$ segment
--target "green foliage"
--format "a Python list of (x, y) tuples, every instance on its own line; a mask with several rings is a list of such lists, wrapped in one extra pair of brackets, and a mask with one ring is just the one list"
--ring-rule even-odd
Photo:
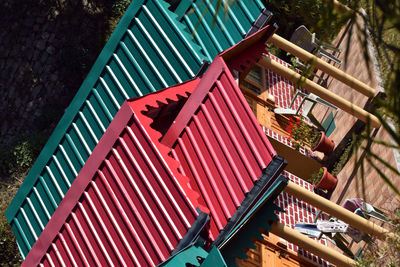
[(113, 4), (112, 2), (112, 9), (111, 7), (112, 12), (112, 16), (115, 17), (121, 17), (124, 13), (125, 11), (128, 7), (131, 1), (132, 0), (115, 0)]
[(7, 145), (1, 147), (0, 152), (0, 266), (19, 266), (22, 260), (19, 251), (15, 238), (11, 230), (11, 228), (4, 214), (10, 203), (31, 166), (38, 155), (42, 147), (47, 136), (39, 133), (19, 136)]
[(312, 174), (310, 181), (312, 183), (315, 185), (317, 185), (321, 179), (324, 173), (324, 169), (322, 168), (321, 167), (318, 171), (318, 172)]
[(35, 134), (31, 135), (23, 135), (17, 138), (9, 144), (1, 147), (0, 152), (0, 176), (5, 177), (13, 174), (14, 176), (24, 172), (31, 167), (39, 153), (44, 143), (44, 141), (47, 136), (44, 137), (40, 134)]
[[(342, 27), (347, 23), (349, 16), (339, 12), (335, 12), (331, 4), (326, 4), (325, 2), (318, 0), (301, 0), (297, 1), (283, 0), (265, 0), (264, 3), (267, 8), (274, 14), (272, 21), (278, 24), (279, 28), (277, 33), (284, 38), (289, 39), (296, 28), (304, 24), (311, 32), (315, 32), (318, 38), (323, 41), (330, 42), (339, 32)], [(288, 61), (289, 61), (284, 52), (279, 56)], [(329, 21), (327, 21), (325, 17), (329, 14)]]
[(132, 0), (114, 0), (112, 1), (106, 1), (107, 6), (106, 11), (107, 9), (108, 16), (106, 20), (106, 25), (104, 39), (104, 43), (107, 41), (116, 27)]
[[(296, 27), (303, 24), (312, 31), (316, 33), (320, 40), (329, 42), (348, 21), (351, 26), (348, 35), (355, 35), (362, 45), (360, 52), (363, 56), (367, 65), (372, 65), (367, 40), (371, 40), (376, 49), (379, 66), (382, 72), (386, 98), (374, 98), (375, 107), (371, 112), (381, 121), (382, 127), (390, 136), (391, 142), (385, 141), (374, 137), (372, 126), (368, 122), (364, 134), (355, 136), (355, 143), (359, 144), (350, 152), (356, 153), (357, 149), (361, 149), (362, 157), (354, 157), (358, 160), (355, 165), (361, 171), (361, 177), (364, 176), (365, 165), (369, 165), (377, 172), (380, 177), (396, 194), (400, 195), (400, 190), (394, 186), (392, 177), (400, 178), (400, 173), (395, 165), (382, 159), (371, 147), (375, 145), (384, 146), (388, 148), (400, 150), (400, 27), (400, 1), (379, 1), (375, 0), (357, 1), (340, 1), (348, 7), (339, 6), (333, 1), (320, 1), (314, 0), (288, 1), (266, 0), (265, 4), (274, 14), (275, 19), (280, 27), (278, 33), (288, 39)], [(347, 57), (352, 38), (348, 37), (345, 52)], [(365, 9), (367, 13), (362, 12), (361, 7)], [(364, 182), (362, 182), (362, 190), (364, 190)], [(390, 175), (385, 170), (389, 170)]]
[[(399, 1), (373, 1), (369, 0), (364, 2), (363, 6), (366, 10), (366, 14), (362, 14), (364, 20), (367, 24), (373, 44), (376, 48), (378, 62), (384, 82), (385, 92), (388, 97), (384, 100), (379, 100), (378, 103), (382, 113), (389, 116), (395, 121), (397, 133), (399, 133), (400, 101), (400, 47), (400, 5)], [(400, 143), (397, 138), (398, 145)]]
[(268, 51), (269, 53), (278, 57), (279, 57), (279, 56), (282, 52), (282, 50), (278, 47), (272, 44), (268, 44)]
[(332, 170), (331, 173), (333, 176), (337, 176), (344, 167), (349, 160), (353, 154), (353, 151), (356, 144), (354, 138), (352, 138), (344, 149), (343, 152), (340, 157), (336, 162), (334, 165)]
[(6, 209), (10, 203), (18, 188), (19, 184), (12, 184), (0, 183), (0, 266), (19, 266), (22, 261), (16, 241), (9, 224), (4, 214)]
[(391, 220), (394, 225), (392, 232), (397, 234), (387, 238), (384, 242), (377, 240), (373, 242), (368, 246), (364, 249), (363, 254), (361, 258), (356, 259), (356, 267), (373, 267), (390, 266), (396, 267), (400, 266), (400, 209), (398, 208), (395, 212), (391, 214)]
[[(365, 165), (371, 166), (378, 174), (381, 179), (398, 195), (400, 195), (400, 190), (393, 183), (394, 179), (400, 179), (400, 173), (394, 163), (383, 160), (373, 147), (382, 146), (388, 149), (395, 149), (400, 150), (400, 44), (400, 1), (382, 1), (368, 0), (361, 3), (366, 12), (362, 12), (359, 8), (360, 3), (351, 3), (355, 6), (350, 6), (351, 10), (351, 18), (354, 23), (354, 29), (357, 30), (357, 37), (362, 42), (363, 46), (361, 51), (367, 64), (371, 65), (372, 63), (368, 53), (367, 39), (371, 40), (375, 48), (378, 64), (380, 68), (383, 81), (384, 90), (386, 97), (374, 97), (375, 108), (371, 111), (379, 119), (382, 124), (382, 130), (389, 134), (391, 141), (387, 141), (376, 138), (377, 130), (374, 130), (368, 122), (366, 128), (363, 134), (356, 136), (357, 141), (362, 152), (361, 157), (357, 158), (356, 166), (360, 166), (361, 177), (364, 177)], [(361, 180), (362, 191), (365, 192), (365, 181)], [(356, 19), (357, 17), (362, 19), (364, 23), (360, 23)]]
[(321, 133), (304, 121), (303, 117), (301, 115), (300, 119), (294, 118), (290, 118), (290, 122), (286, 129), (286, 130), (296, 142), (295, 145), (295, 149), (297, 150), (301, 147), (303, 147), (307, 145), (314, 147), (316, 142), (320, 140), (321, 134)]
[[(386, 98), (375, 97), (374, 101), (375, 105), (371, 111), (383, 123), (379, 132), (388, 132), (391, 141), (376, 138), (378, 130), (372, 128), (371, 123), (366, 123), (365, 131), (361, 134), (354, 136), (354, 142), (346, 153), (353, 154), (356, 160), (354, 167), (360, 172), (361, 182), (361, 190), (365, 193), (365, 181), (363, 177), (368, 166), (377, 173), (379, 178), (383, 180), (394, 193), (400, 196), (400, 189), (395, 186), (393, 181), (400, 178), (400, 173), (394, 163), (383, 159), (374, 148), (378, 146), (400, 150), (400, 18), (400, 1), (393, 1), (368, 0), (364, 1), (345, 1), (349, 9), (339, 7), (335, 12), (333, 1), (326, 1), (322, 4), (326, 6), (325, 12), (320, 12), (320, 20), (311, 21), (311, 25), (305, 24), (325, 41), (329, 40), (329, 33), (319, 32), (320, 28), (335, 32), (337, 23), (343, 19), (348, 19), (352, 26), (349, 31), (349, 35), (355, 36), (363, 46), (359, 52), (364, 58), (366, 64), (372, 68), (372, 61), (369, 54), (368, 40), (371, 40), (377, 54), (377, 58), (383, 80), (383, 84)], [(397, 234), (394, 238), (389, 238), (384, 242), (378, 241), (366, 247), (363, 259), (358, 259), (357, 266), (400, 266), (400, 228), (398, 224), (392, 231)], [(350, 36), (347, 40), (346, 59), (352, 38)], [(339, 170), (341, 162), (334, 168)], [(347, 156), (343, 156), (343, 164), (346, 160)], [(366, 13), (361, 10), (361, 5), (365, 9)], [(313, 15), (309, 17), (314, 20)]]
[(266, 5), (269, 10), (273, 12), (275, 20), (280, 27), (279, 32), (284, 37), (289, 38), (292, 32), (300, 25), (304, 24), (308, 27), (312, 26), (315, 22), (320, 20), (321, 16), (321, 10), (323, 6), (322, 1), (314, 0), (286, 1), (271, 0), (267, 0)]

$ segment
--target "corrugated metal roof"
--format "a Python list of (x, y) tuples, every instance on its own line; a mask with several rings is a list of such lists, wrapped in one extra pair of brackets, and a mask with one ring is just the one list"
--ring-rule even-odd
[(137, 96), (141, 96), (192, 78), (200, 66), (202, 57), (198, 47), (190, 41), (190, 36), (184, 31), (184, 27), (175, 19), (176, 15), (168, 10), (168, 5), (163, 1), (149, 0), (133, 1), (128, 9), (79, 90), (36, 161), (6, 213), (8, 219), (14, 232), (22, 254), (25, 256), (39, 236), (81, 169), (125, 99)]
[(240, 72), (244, 71), (250, 64), (257, 62), (266, 51), (267, 46), (265, 44), (268, 40), (275, 32), (277, 29), (277, 25), (269, 25), (263, 28), (257, 32), (251, 35), (245, 39), (239, 42), (234, 46), (220, 53), (220, 55), (224, 60), (230, 69)]
[(215, 246), (211, 251), (207, 252), (205, 251), (201, 242), (197, 242), (191, 246), (186, 248), (178, 254), (169, 260), (159, 265), (159, 267), (169, 267), (198, 266), (198, 264), (201, 264), (201, 267), (226, 267), (227, 265), (219, 250)]
[[(178, 17), (184, 11), (189, 11), (181, 17), (181, 21), (186, 24), (187, 27), (194, 36), (195, 42), (202, 47), (203, 54), (212, 60), (217, 54), (234, 45), (243, 39), (264, 8), (262, 1), (258, 0), (240, 0), (234, 1), (225, 11), (224, 7), (217, 8), (218, 3), (224, 5), (220, 0), (183, 0), (177, 8)], [(218, 12), (215, 21), (214, 20), (214, 14)]]
[[(156, 145), (160, 145), (159, 140), (173, 148), (171, 155), (178, 159), (174, 145), (185, 147), (179, 151), (185, 155), (185, 162), (180, 169), (183, 174), (190, 173), (192, 188), (202, 195), (200, 203), (208, 207), (206, 213), (210, 210), (212, 223), (221, 220), (220, 228), (212, 229), (211, 240), (215, 239), (226, 223), (243, 203), (244, 196), (253, 188), (254, 183), (261, 175), (262, 170), (268, 166), (268, 178), (273, 179), (285, 164), (279, 159), (271, 166), (271, 160), (275, 153), (243, 97), (230, 72), (230, 68), (240, 68), (246, 63), (260, 56), (265, 50), (265, 42), (275, 31), (275, 27), (267, 27), (218, 56), (207, 71), (189, 99), (182, 108), (177, 116), (172, 112), (176, 118), (173, 123), (169, 121), (166, 125), (160, 125), (159, 121), (166, 122), (163, 117), (171, 115), (171, 105), (148, 104), (148, 110), (145, 114), (149, 119), (143, 123)], [(243, 53), (250, 49), (251, 53)], [(139, 109), (145, 109), (136, 104)], [(225, 211), (225, 218), (221, 215)]]
[[(128, 102), (123, 105), (89, 158), (41, 235), (24, 261), (22, 266), (53, 265), (75, 266), (92, 265), (155, 266), (167, 259), (196, 219), (196, 208), (198, 195), (188, 188), (186, 179), (176, 170), (177, 163), (167, 155), (169, 148), (160, 146), (156, 147), (141, 120), (150, 119), (140, 111), (149, 104), (165, 103), (173, 101), (177, 102), (195, 87), (199, 80), (195, 80)], [(175, 170), (169, 167), (175, 165)]]
[(223, 59), (218, 56), (213, 62), (163, 138), (161, 142), (172, 148), (172, 156), (182, 164), (181, 173), (190, 178), (191, 188), (201, 193), (202, 198), (198, 201), (207, 206), (210, 211), (211, 218), (210, 227), (210, 237), (213, 241), (225, 226), (240, 205), (246, 194), (253, 187), (254, 183), (261, 175), (264, 168), (269, 164), (276, 153), (262, 130)]
[[(203, 77), (186, 83), (126, 102), (122, 107), (74, 182), (69, 191), (25, 261), (23, 265), (80, 264), (117, 264), (156, 265), (166, 260), (195, 221), (197, 207), (207, 212), (210, 207), (212, 219), (209, 237), (214, 240), (237, 210), (246, 195), (276, 154), (246, 102), (222, 57), (218, 55)], [(185, 96), (197, 87), (187, 101)], [(160, 142), (164, 132), (162, 142), (170, 146), (172, 150)], [(244, 44), (239, 44), (235, 49), (241, 49)], [(272, 34), (264, 30), (260, 34)]]
[(279, 221), (279, 217), (275, 214), (282, 210), (274, 204), (274, 201), (286, 186), (287, 186), (288, 180), (285, 176), (281, 175), (278, 179), (275, 180), (257, 203), (251, 210), (231, 232), (224, 239), (222, 243), (218, 245), (218, 246), (228, 266), (234, 266), (237, 258), (246, 260), (247, 256), (244, 249), (247, 248), (254, 248), (253, 239), (262, 239), (260, 229), (267, 231), (271, 230), (270, 223), (272, 221)]
[[(208, 58), (201, 53), (201, 49), (192, 41), (183, 24), (177, 21), (177, 15), (168, 10), (168, 6), (164, 1), (150, 0), (139, 0), (132, 3), (100, 55), (95, 64), (45, 146), (25, 180), (6, 213), (19, 245), (22, 256), (25, 256), (42, 231), (111, 121), (125, 99), (146, 94), (192, 78), (199, 68), (203, 58)], [(227, 27), (214, 29), (213, 32), (221, 32), (208, 41), (201, 43), (203, 49), (208, 52), (211, 59), (219, 52), (238, 41), (250, 27), (252, 22), (260, 12), (262, 5), (259, 0), (252, 0), (244, 4), (239, 1), (229, 11), (228, 21), (219, 16), (218, 22), (226, 23)], [(202, 22), (202, 27), (209, 28), (213, 25), (208, 15)], [(218, 44), (218, 50), (209, 48), (220, 42), (225, 45)], [(229, 37), (230, 43), (221, 40), (231, 35), (235, 37)], [(188, 22), (196, 18), (186, 19), (187, 15), (182, 18)], [(238, 36), (237, 29), (243, 29)]]

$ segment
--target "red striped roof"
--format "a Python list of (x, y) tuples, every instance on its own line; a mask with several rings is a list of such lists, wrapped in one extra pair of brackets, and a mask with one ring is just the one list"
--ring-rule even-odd
[(274, 27), (267, 26), (261, 30), (216, 57), (196, 88), (161, 141), (173, 150), (171, 154), (182, 166), (181, 173), (190, 178), (190, 186), (201, 195), (200, 203), (208, 207), (211, 217), (211, 223), (209, 236), (211, 240), (215, 240), (219, 233), (226, 225), (256, 181), (262, 175), (262, 170), (269, 164), (276, 153), (263, 131), (260, 125), (241, 92), (231, 72), (232, 69), (241, 70), (248, 64), (256, 60), (265, 52), (265, 43), (275, 31)]
[(263, 170), (269, 163), (276, 153), (265, 135), (237, 85), (222, 57), (217, 57), (213, 62), (195, 90), (180, 112), (175, 121), (164, 136), (162, 142), (171, 148), (173, 157), (181, 163), (181, 173), (190, 178), (190, 184), (193, 189), (201, 194), (200, 203), (208, 207), (211, 217), (210, 239), (214, 240), (225, 226), (240, 205), (246, 194), (252, 188), (254, 183), (261, 175)]
[[(151, 126), (146, 130), (151, 134), (154, 143), (163, 147), (159, 142), (162, 137), (162, 143), (168, 146), (171, 150), (170, 156), (177, 160), (181, 165), (179, 169), (182, 174), (190, 179), (190, 187), (200, 194), (199, 204), (207, 208), (202, 211), (210, 212), (211, 220), (209, 235), (210, 240), (214, 240), (225, 226), (240, 205), (246, 194), (253, 186), (255, 181), (261, 176), (262, 170), (269, 164), (276, 153), (264, 133), (255, 116), (248, 105), (231, 73), (231, 69), (240, 70), (246, 65), (260, 57), (265, 50), (265, 42), (274, 32), (276, 28), (268, 26), (216, 57), (187, 101), (180, 111), (173, 123), (168, 123), (168, 129), (158, 127), (154, 124), (161, 120), (151, 113), (163, 114), (162, 106), (148, 105), (148, 120), (142, 119), (145, 125)], [(144, 107), (137, 107), (140, 111)], [(135, 108), (132, 102), (131, 107)]]
[[(173, 159), (167, 156), (168, 147), (155, 146), (141, 121), (150, 118), (142, 115), (139, 107), (144, 107), (145, 103), (165, 103), (169, 101), (179, 102), (197, 85), (198, 79), (137, 99), (124, 104), (91, 155), (43, 232), (23, 263), (23, 266), (35, 266), (41, 263), (45, 265), (87, 265), (98, 266), (102, 265), (155, 266), (167, 259), (196, 219), (197, 195), (187, 187), (187, 179), (178, 173)], [(170, 166), (175, 166), (174, 171)]]
[[(43, 232), (24, 261), (23, 266), (72, 264), (83, 265), (125, 265), (153, 266), (165, 261), (195, 221), (197, 214), (196, 207), (211, 214), (209, 237), (213, 241), (237, 210), (246, 195), (276, 154), (239, 89), (228, 66), (241, 66), (249, 61), (245, 56), (236, 62), (226, 54), (217, 56), (203, 77), (177, 86), (125, 102), (91, 155)], [(263, 37), (249, 47), (240, 42), (236, 49), (250, 49), (264, 40), (272, 31), (263, 29), (260, 33)], [(236, 50), (230, 49), (228, 55), (234, 55)], [(187, 93), (192, 93), (191, 97), (186, 101)], [(256, 34), (250, 38), (260, 37)]]

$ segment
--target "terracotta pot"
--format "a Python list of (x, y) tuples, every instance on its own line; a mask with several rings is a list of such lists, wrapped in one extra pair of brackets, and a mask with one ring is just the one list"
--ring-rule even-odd
[(323, 167), (324, 172), (322, 177), (317, 185), (313, 185), (317, 188), (326, 189), (324, 190), (332, 191), (335, 189), (338, 181), (337, 178), (328, 172), (326, 167)]
[(321, 131), (321, 137), (317, 145), (316, 146), (311, 148), (313, 152), (314, 151), (318, 151), (323, 152), (327, 157), (333, 151), (335, 146), (334, 142), (327, 137), (326, 137), (325, 133)]

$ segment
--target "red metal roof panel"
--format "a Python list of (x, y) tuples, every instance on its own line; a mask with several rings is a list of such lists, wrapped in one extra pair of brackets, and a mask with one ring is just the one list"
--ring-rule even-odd
[[(218, 55), (202, 78), (143, 97), (125, 103), (109, 127), (85, 165), (26, 259), (24, 265), (29, 266), (41, 263), (45, 265), (102, 265), (155, 265), (167, 259), (196, 219), (196, 206), (207, 212), (210, 208), (212, 219), (209, 237), (214, 240), (240, 206), (245, 196), (276, 154), (239, 89), (224, 59)], [(195, 87), (193, 94), (185, 102), (185, 92), (192, 92)]]
[(222, 57), (216, 57), (197, 87), (183, 107), (174, 122), (163, 137), (162, 142), (171, 148), (173, 157), (181, 163), (181, 173), (190, 178), (190, 186), (201, 194), (200, 203), (206, 205), (210, 211), (211, 217), (210, 239), (214, 240), (240, 205), (246, 194), (253, 186), (254, 182), (261, 176), (262, 170), (269, 164), (276, 153), (265, 135), (237, 85)]
[(185, 96), (185, 92), (197, 84), (198, 79), (181, 85), (158, 92), (147, 98), (143, 97), (124, 104), (91, 155), (53, 216), (23, 263), (24, 266), (34, 266), (41, 263), (46, 266), (63, 265), (87, 265), (98, 266), (102, 265), (155, 266), (167, 259), (196, 219), (197, 213), (195, 209), (197, 194), (193, 194), (187, 186), (187, 179), (170, 167), (179, 165), (172, 158), (167, 156), (168, 148), (154, 145), (141, 120), (147, 118), (130, 107), (137, 103), (136, 110), (144, 103), (168, 99), (178, 101), (177, 93)]

